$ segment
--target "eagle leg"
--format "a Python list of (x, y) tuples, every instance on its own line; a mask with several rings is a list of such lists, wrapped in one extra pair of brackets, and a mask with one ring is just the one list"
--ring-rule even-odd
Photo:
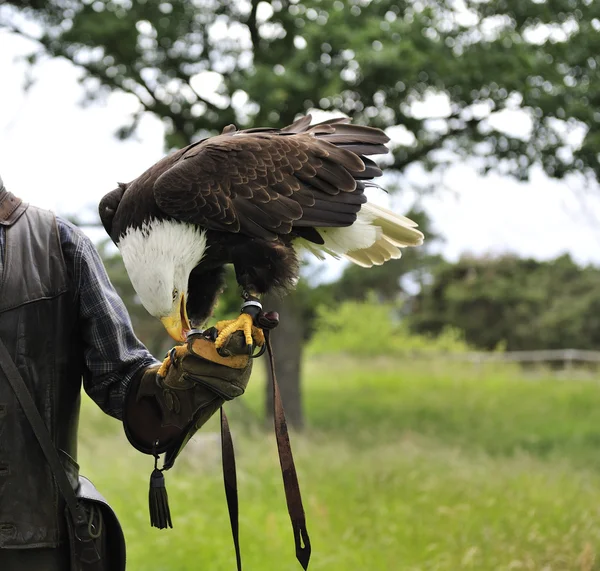
[(219, 333), (215, 341), (215, 348), (218, 349), (224, 345), (230, 335), (240, 330), (244, 332), (245, 337), (249, 352), (253, 350), (253, 344), (260, 346), (264, 345), (265, 341), (263, 330), (253, 325), (253, 317), (247, 313), (241, 313), (237, 319), (220, 321), (215, 324), (215, 327)]
[(223, 346), (229, 336), (239, 330), (243, 331), (245, 336), (248, 352), (251, 356), (255, 345), (262, 346), (265, 344), (265, 338), (262, 329), (254, 325), (254, 321), (262, 310), (262, 306), (259, 300), (256, 296), (249, 293), (248, 289), (244, 289), (242, 296), (244, 300), (241, 309), (240, 316), (234, 320), (219, 321), (215, 326), (218, 332), (217, 338), (214, 345), (218, 349)]

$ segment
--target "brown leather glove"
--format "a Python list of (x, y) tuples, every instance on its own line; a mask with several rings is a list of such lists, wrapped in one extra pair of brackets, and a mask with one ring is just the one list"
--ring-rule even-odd
[(235, 332), (220, 351), (231, 356), (223, 357), (215, 350), (214, 343), (200, 336), (192, 336), (185, 345), (175, 347), (163, 365), (148, 368), (130, 388), (126, 401), (124, 420), (125, 432), (132, 445), (144, 453), (153, 454), (168, 453), (165, 463), (168, 468), (190, 438), (225, 402), (243, 394), (249, 381), (252, 360), (247, 354), (243, 332)]

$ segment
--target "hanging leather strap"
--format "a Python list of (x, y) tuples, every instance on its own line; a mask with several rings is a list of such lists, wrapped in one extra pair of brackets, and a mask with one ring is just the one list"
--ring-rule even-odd
[(308, 567), (311, 553), (311, 545), (307, 530), (304, 510), (296, 471), (291, 448), (285, 415), (275, 372), (275, 365), (269, 330), (266, 330), (265, 337), (271, 371), (272, 380), (274, 425), (287, 504), (293, 530), (297, 558), (305, 571)]
[[(269, 335), (271, 331), (264, 329), (265, 337), (271, 371), (273, 394), (273, 413), (276, 438), (288, 510), (292, 525), (297, 559), (305, 570), (308, 568), (311, 552), (310, 541), (306, 527), (305, 515), (296, 471), (292, 453), (284, 410), (276, 377), (273, 353)], [(221, 426), (222, 460), (225, 490), (236, 557), (237, 571), (242, 571), (239, 541), (239, 513), (235, 459), (233, 443), (226, 415), (221, 406)]]
[(235, 457), (233, 443), (227, 418), (222, 406), (220, 410), (221, 418), (222, 463), (223, 469), (224, 485), (230, 521), (236, 556), (237, 571), (242, 571), (240, 546), (239, 543), (239, 528), (238, 515), (239, 511), (238, 502), (237, 483)]

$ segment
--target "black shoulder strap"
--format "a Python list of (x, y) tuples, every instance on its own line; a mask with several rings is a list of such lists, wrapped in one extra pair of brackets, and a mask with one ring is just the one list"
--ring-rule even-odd
[(87, 525), (85, 512), (79, 507), (75, 493), (70, 484), (55, 447), (51, 439), (50, 434), (43, 420), (38, 411), (27, 387), (2, 340), (0, 338), (0, 366), (9, 382), (28, 420), (53, 473), (56, 482), (76, 525)]

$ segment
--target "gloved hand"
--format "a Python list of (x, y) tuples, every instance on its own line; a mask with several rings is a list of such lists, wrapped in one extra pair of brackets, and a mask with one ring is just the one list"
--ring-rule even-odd
[(224, 357), (217, 353), (213, 342), (200, 336), (191, 336), (186, 344), (175, 348), (163, 365), (148, 368), (137, 382), (132, 383), (126, 401), (124, 424), (126, 435), (134, 447), (147, 454), (167, 452), (166, 465), (172, 464), (177, 455), (191, 437), (225, 402), (243, 394), (249, 381), (253, 361), (247, 354), (244, 335), (240, 330), (230, 337), (220, 352), (231, 356)]

